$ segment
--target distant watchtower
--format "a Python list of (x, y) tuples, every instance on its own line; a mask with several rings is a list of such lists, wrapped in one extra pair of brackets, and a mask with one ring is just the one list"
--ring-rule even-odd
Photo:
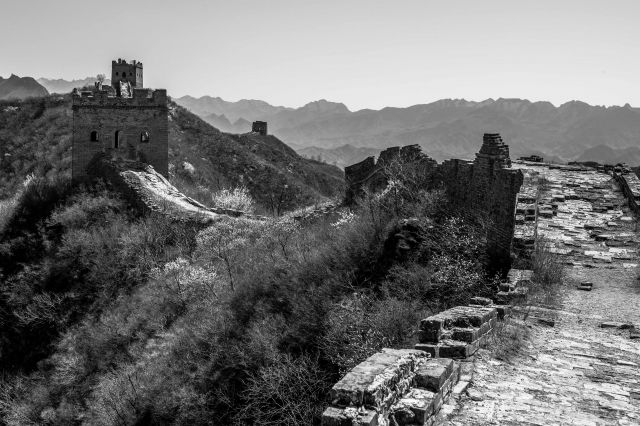
[(267, 122), (261, 121), (254, 121), (252, 125), (252, 132), (254, 132), (258, 133), (263, 136), (267, 136)]
[(149, 164), (161, 174), (168, 176), (168, 111), (166, 89), (151, 90), (142, 87), (142, 64), (135, 61), (128, 65), (126, 61), (112, 61), (112, 83), (115, 89), (115, 97), (112, 91), (105, 90), (99, 84), (94, 91), (73, 92), (73, 107), (72, 177), (76, 179), (87, 175), (87, 165), (99, 154), (106, 154), (112, 157), (139, 161)]
[(112, 72), (111, 79), (113, 87), (118, 91), (118, 82), (129, 82), (132, 88), (143, 88), (143, 64), (134, 60), (128, 64), (126, 60), (118, 59), (118, 61), (112, 60)]

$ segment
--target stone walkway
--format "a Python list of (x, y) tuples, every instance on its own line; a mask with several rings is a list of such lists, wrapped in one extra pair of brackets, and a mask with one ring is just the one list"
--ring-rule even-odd
[[(538, 309), (542, 314), (555, 320), (553, 328), (529, 319), (531, 330), (529, 341), (516, 358), (507, 362), (493, 359), (488, 350), (480, 350), (476, 356), (474, 378), (467, 395), (462, 398), (457, 408), (449, 407), (449, 419), (442, 422), (451, 425), (640, 425), (640, 339), (631, 340), (629, 329), (601, 328), (603, 322), (631, 323), (640, 329), (640, 287), (637, 250), (640, 241), (624, 199), (608, 175), (591, 172), (516, 165), (544, 177), (543, 214), (539, 214), (537, 225), (538, 233), (552, 242), (554, 251), (566, 262), (561, 309)], [(585, 280), (593, 283), (593, 291), (580, 291), (575, 286)]]

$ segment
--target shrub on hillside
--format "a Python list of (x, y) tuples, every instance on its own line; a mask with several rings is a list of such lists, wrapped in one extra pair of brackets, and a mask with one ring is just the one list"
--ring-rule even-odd
[(248, 403), (240, 409), (237, 419), (248, 424), (264, 426), (279, 425), (294, 426), (311, 423), (321, 415), (324, 407), (317, 402), (323, 399), (331, 386), (326, 376), (316, 361), (305, 355), (295, 358), (286, 354), (281, 356), (273, 363), (251, 375), (247, 381), (247, 388), (244, 394), (244, 398)]
[(238, 210), (247, 213), (253, 213), (255, 209), (255, 203), (248, 190), (246, 187), (239, 187), (232, 190), (224, 189), (211, 193), (211, 199), (214, 207), (233, 210)]

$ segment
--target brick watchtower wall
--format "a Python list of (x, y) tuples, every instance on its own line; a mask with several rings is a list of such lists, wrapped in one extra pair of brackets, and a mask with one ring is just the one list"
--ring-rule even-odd
[(92, 159), (101, 152), (116, 158), (120, 157), (147, 163), (164, 176), (168, 176), (168, 111), (166, 90), (162, 89), (156, 90), (135, 88), (131, 98), (109, 96), (106, 91), (75, 93), (73, 97), (73, 132), (72, 177), (76, 179), (87, 175), (87, 167)]

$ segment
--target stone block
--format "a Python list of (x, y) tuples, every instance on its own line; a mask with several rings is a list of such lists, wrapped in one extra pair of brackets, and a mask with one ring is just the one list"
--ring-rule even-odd
[(439, 350), (439, 356), (443, 358), (462, 359), (467, 358), (472, 355), (475, 351), (472, 344), (464, 342), (454, 341), (445, 341), (441, 343)]
[[(452, 330), (451, 339), (454, 340), (470, 343), (478, 339), (481, 333), (481, 328), (454, 328)], [(484, 323), (481, 325), (490, 324), (488, 323)]]
[(421, 343), (437, 343), (440, 339), (442, 337), (443, 331), (441, 328), (433, 330), (418, 330), (418, 341)]
[(439, 358), (441, 359), (433, 359), (419, 366), (416, 370), (416, 374), (413, 380), (413, 385), (417, 387), (424, 388), (432, 392), (439, 392), (446, 381), (452, 374), (454, 364), (452, 360)]
[(483, 297), (479, 297), (475, 296), (477, 297), (472, 297), (470, 301), (470, 304), (474, 305), (483, 306), (488, 306), (493, 304), (492, 300), (488, 298)]
[(504, 320), (504, 318), (510, 315), (511, 315), (511, 306), (509, 305), (492, 305), (491, 307), (495, 308), (497, 312), (497, 318), (500, 320)]
[(426, 353), (432, 358), (439, 358), (439, 346), (438, 344), (426, 343), (419, 343), (414, 346), (414, 349), (419, 350), (420, 350)]
[(399, 400), (391, 409), (391, 415), (398, 425), (424, 424), (428, 418), (437, 412), (436, 407), (441, 407), (442, 395), (423, 389), (412, 389), (409, 393)]
[(516, 287), (517, 286), (513, 283), (509, 282), (504, 282), (499, 284), (499, 290), (502, 292), (507, 292), (514, 291)]

